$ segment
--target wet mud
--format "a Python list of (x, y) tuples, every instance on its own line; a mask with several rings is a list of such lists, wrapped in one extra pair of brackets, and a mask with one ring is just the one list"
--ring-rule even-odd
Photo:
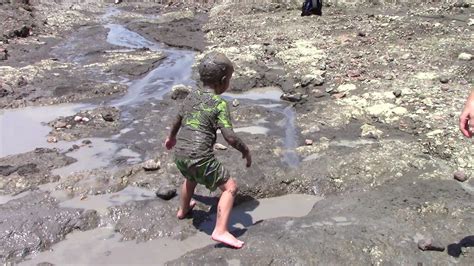
[[(299, 3), (289, 4), (194, 4), (137, 2), (115, 5), (106, 1), (86, 4), (73, 1), (17, 3), (0, 3), (0, 18), (6, 21), (0, 35), (0, 201), (1, 232), (0, 257), (1, 261), (34, 265), (44, 262), (56, 264), (70, 263), (91, 264), (144, 263), (182, 265), (191, 263), (214, 264), (345, 264), (349, 260), (356, 264), (472, 264), (468, 232), (473, 226), (471, 197), (474, 190), (471, 179), (463, 183), (453, 180), (453, 173), (460, 173), (470, 178), (473, 166), (471, 142), (462, 138), (457, 128), (457, 115), (473, 81), (472, 61), (460, 59), (459, 53), (472, 53), (472, 4), (416, 2), (403, 6), (377, 1), (359, 1), (361, 6), (351, 6), (349, 1), (328, 1), (322, 17), (299, 17)], [(173, 154), (162, 146), (182, 99), (173, 93), (173, 88), (195, 89), (199, 84), (195, 66), (205, 52), (222, 51), (234, 62), (235, 71), (230, 90), (222, 95), (229, 103), (235, 130), (252, 151), (253, 166), (246, 169), (240, 153), (231, 148), (219, 133), (215, 153), (239, 184), (239, 192), (230, 224), (233, 233), (247, 243), (242, 250), (228, 249), (210, 240), (219, 192), (211, 193), (199, 185), (194, 196), (198, 203), (191, 218), (179, 222), (175, 217), (183, 178), (173, 163)], [(418, 241), (442, 243), (446, 252), (424, 252), (417, 248)], [(158, 191), (172, 196), (167, 201), (155, 196)]]

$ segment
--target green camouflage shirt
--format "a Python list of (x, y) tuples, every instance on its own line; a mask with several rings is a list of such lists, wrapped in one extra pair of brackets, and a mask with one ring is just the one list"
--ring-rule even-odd
[(216, 141), (216, 130), (222, 128), (228, 128), (232, 129), (230, 114), (227, 102), (218, 95), (213, 94), (215, 93), (199, 90), (194, 90), (186, 97), (180, 109), (179, 114), (182, 118), (181, 128), (177, 136), (176, 153), (176, 158), (187, 159), (199, 159), (213, 156), (213, 147)]

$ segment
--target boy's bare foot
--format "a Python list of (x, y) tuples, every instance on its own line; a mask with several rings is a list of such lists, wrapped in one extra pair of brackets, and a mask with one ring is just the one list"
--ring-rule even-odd
[(183, 210), (184, 209), (179, 208), (178, 212), (177, 213), (177, 218), (180, 219), (184, 219), (190, 212), (195, 206), (196, 205), (196, 201), (195, 200), (191, 200), (188, 208)]
[(221, 234), (217, 234), (216, 232), (212, 232), (211, 239), (215, 241), (220, 242), (234, 248), (239, 249), (244, 245), (244, 242), (239, 240), (227, 231)]

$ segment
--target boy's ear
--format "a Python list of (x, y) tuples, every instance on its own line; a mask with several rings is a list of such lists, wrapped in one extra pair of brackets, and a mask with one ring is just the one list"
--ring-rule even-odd
[(225, 75), (221, 78), (220, 83), (221, 84), (225, 84), (225, 83), (227, 76), (228, 75)]

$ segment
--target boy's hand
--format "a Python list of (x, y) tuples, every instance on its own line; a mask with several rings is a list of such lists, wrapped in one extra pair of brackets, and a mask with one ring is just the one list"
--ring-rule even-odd
[(468, 100), (465, 105), (464, 109), (459, 118), (459, 127), (464, 136), (471, 138), (473, 134), (472, 128), (474, 127), (474, 102), (472, 102)]
[(246, 167), (250, 167), (252, 163), (252, 161), (251, 156), (249, 151), (248, 150), (245, 154), (244, 153), (242, 158), (246, 159), (247, 163), (246, 161)]
[(165, 142), (165, 147), (169, 150), (171, 150), (176, 144), (176, 138), (172, 138), (168, 137), (167, 138)]

